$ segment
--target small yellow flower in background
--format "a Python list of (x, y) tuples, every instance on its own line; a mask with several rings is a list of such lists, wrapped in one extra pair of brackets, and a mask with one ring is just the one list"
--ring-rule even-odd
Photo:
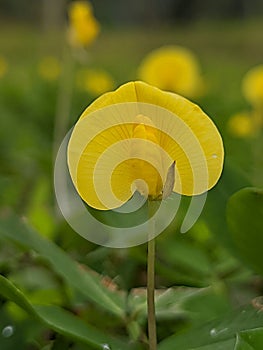
[(241, 112), (237, 113), (230, 118), (228, 122), (228, 130), (233, 136), (240, 137), (253, 137), (258, 136), (260, 131), (263, 127), (263, 64), (254, 67), (249, 70), (245, 75), (242, 82), (242, 89), (244, 96), (247, 100), (252, 105), (253, 109), (251, 112)]
[(255, 121), (252, 115), (252, 113), (246, 112), (242, 112), (234, 114), (231, 118), (230, 116), (230, 118), (227, 125), (229, 133), (233, 135), (234, 136), (243, 138), (256, 136), (255, 135), (257, 131), (257, 129), (255, 123)]
[(250, 69), (246, 74), (243, 79), (242, 86), (243, 93), (246, 99), (250, 102), (253, 107), (258, 108), (263, 108), (263, 64), (257, 66)]
[(90, 45), (96, 38), (99, 32), (99, 25), (96, 19), (94, 18), (91, 5), (88, 1), (75, 1), (70, 4), (68, 13), (69, 17), (69, 41), (72, 46), (79, 47), (85, 47)]
[(8, 69), (8, 64), (6, 60), (3, 56), (0, 56), (0, 78), (2, 78), (6, 73)]
[(214, 186), (218, 180), (222, 171), (224, 154), (222, 139), (216, 127), (208, 116), (196, 105), (175, 93), (165, 92), (143, 82), (136, 81), (124, 84), (115, 91), (104, 94), (94, 101), (83, 113), (73, 129), (68, 146), (68, 166), (73, 183), (81, 198), (92, 207), (102, 210), (106, 210), (119, 207), (128, 201), (136, 191), (153, 201), (168, 197), (172, 191), (188, 196), (197, 195), (205, 192)]
[(79, 88), (89, 93), (94, 96), (97, 96), (114, 89), (115, 85), (114, 81), (111, 75), (107, 72), (101, 69), (82, 69), (77, 72), (77, 84)]
[(53, 81), (57, 80), (61, 72), (61, 65), (59, 61), (56, 57), (51, 56), (47, 56), (47, 57), (42, 58), (38, 65), (38, 72), (41, 77), (45, 80), (49, 81)]
[(187, 97), (193, 97), (201, 95), (204, 89), (204, 83), (202, 79), (198, 62), (194, 54), (189, 49), (179, 46), (164, 46), (149, 53), (142, 62), (138, 70), (138, 75), (140, 79), (161, 89), (181, 94)]

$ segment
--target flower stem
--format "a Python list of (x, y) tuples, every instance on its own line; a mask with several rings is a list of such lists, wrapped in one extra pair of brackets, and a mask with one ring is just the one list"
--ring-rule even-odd
[[(154, 228), (154, 220), (148, 222), (153, 222), (149, 226), (148, 254), (147, 261), (147, 295), (148, 317), (148, 330), (149, 350), (157, 350), (156, 322), (155, 313), (155, 239), (153, 238)], [(148, 202), (149, 207), (152, 205)]]

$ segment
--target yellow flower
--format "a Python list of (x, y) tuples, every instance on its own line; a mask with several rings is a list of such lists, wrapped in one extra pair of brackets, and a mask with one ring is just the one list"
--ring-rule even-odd
[(6, 59), (4, 57), (0, 56), (0, 78), (1, 78), (6, 74), (8, 67), (8, 65)]
[(228, 124), (228, 129), (231, 134), (238, 137), (249, 137), (254, 135), (256, 130), (255, 131), (255, 126), (252, 119), (250, 114), (247, 112), (241, 112), (236, 114), (235, 114), (229, 119)]
[(243, 93), (245, 97), (251, 104), (253, 106), (256, 108), (261, 107), (263, 106), (263, 64), (262, 64), (255, 67), (254, 67), (247, 72), (243, 79), (242, 85)]
[(228, 131), (234, 136), (243, 138), (256, 136), (258, 132), (262, 126), (262, 121), (260, 117), (260, 114), (255, 111), (251, 112), (241, 112), (237, 113), (230, 117), (227, 127), (228, 127)]
[(178, 46), (165, 46), (151, 52), (145, 57), (140, 66), (138, 71), (138, 75), (140, 79), (161, 89), (181, 94), (188, 97), (193, 97), (199, 95), (203, 92), (204, 84), (201, 77), (199, 65), (196, 58), (192, 52), (186, 48)]
[(94, 41), (98, 34), (99, 30), (99, 25), (97, 21), (94, 17), (92, 11), (91, 4), (87, 1), (75, 1), (70, 4), (69, 11), (69, 41), (72, 46), (88, 46)]
[(99, 69), (83, 69), (78, 72), (77, 77), (77, 84), (79, 88), (90, 93), (91, 95), (96, 96), (100, 95), (104, 93), (113, 89), (115, 84), (113, 79), (111, 75), (107, 72), (103, 70)]
[(74, 185), (82, 199), (92, 207), (102, 210), (117, 208), (129, 200), (135, 191), (152, 200), (158, 200), (169, 195), (171, 191), (190, 196), (204, 193), (215, 185), (219, 178), (223, 167), (223, 146), (221, 137), (217, 129), (209, 117), (196, 105), (179, 95), (164, 91), (142, 82), (137, 81), (124, 84), (115, 91), (104, 94), (93, 102), (83, 113), (73, 129), (68, 146), (68, 164), (71, 177)]
[(56, 57), (50, 56), (46, 56), (48, 57), (44, 57), (39, 63), (38, 68), (39, 75), (45, 80), (52, 81), (56, 80), (59, 76), (60, 75), (61, 69), (60, 63)]

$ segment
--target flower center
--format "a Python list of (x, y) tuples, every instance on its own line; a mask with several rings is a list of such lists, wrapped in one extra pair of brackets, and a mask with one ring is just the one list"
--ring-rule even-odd
[[(138, 115), (135, 120), (131, 143), (131, 170), (134, 180), (135, 189), (142, 195), (147, 196), (149, 200), (158, 200), (162, 199), (165, 185), (165, 177), (164, 164), (162, 152), (160, 145), (160, 132), (154, 125), (151, 119), (142, 115)], [(170, 192), (171, 194), (172, 188)]]

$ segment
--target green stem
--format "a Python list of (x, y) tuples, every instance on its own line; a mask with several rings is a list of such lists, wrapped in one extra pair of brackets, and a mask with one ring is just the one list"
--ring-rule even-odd
[[(157, 350), (156, 322), (155, 313), (155, 239), (153, 238), (154, 228), (154, 221), (153, 221), (149, 228), (148, 252), (147, 265), (147, 295), (148, 317), (148, 330), (149, 350)], [(149, 204), (150, 207), (150, 203)]]

